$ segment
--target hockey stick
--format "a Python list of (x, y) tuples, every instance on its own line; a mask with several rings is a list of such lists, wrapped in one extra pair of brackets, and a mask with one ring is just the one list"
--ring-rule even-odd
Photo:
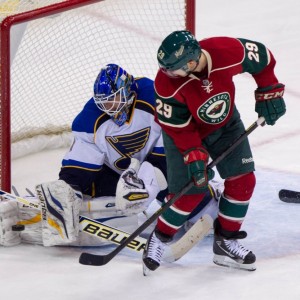
[[(150, 225), (164, 212), (181, 197), (187, 192), (194, 186), (194, 181), (189, 181), (181, 190), (181, 191), (176, 194), (139, 227), (123, 242), (111, 252), (107, 254), (103, 255), (99, 255), (83, 252), (79, 259), (79, 263), (86, 265), (102, 266), (106, 264), (120, 252), (128, 244), (136, 237), (141, 233)], [(226, 156), (242, 142), (251, 133), (258, 127), (264, 123), (265, 121), (264, 117), (260, 117), (242, 134), (218, 157), (208, 165), (208, 168), (213, 168)]]
[[(209, 215), (205, 215), (197, 221), (186, 233), (175, 242), (169, 245), (164, 253), (163, 260), (169, 262), (173, 262), (181, 258), (185, 254), (196, 244), (206, 236), (209, 231), (212, 227), (213, 220)], [(130, 236), (130, 233), (121, 230), (107, 225), (95, 220), (82, 216), (80, 216), (80, 230), (93, 236), (99, 238), (105, 239), (110, 242), (120, 245), (124, 240)], [(147, 241), (145, 238), (138, 236), (134, 240), (127, 244), (128, 249), (138, 252), (143, 252)]]
[(32, 208), (40, 209), (40, 205), (36, 203), (30, 201), (22, 197), (14, 195), (10, 193), (6, 192), (2, 190), (0, 190), (0, 196), (1, 196), (9, 200), (18, 202), (23, 204)]
[[(200, 219), (179, 239), (168, 247), (163, 259), (168, 262), (172, 262), (181, 258), (186, 253), (208, 233), (212, 225), (211, 217), (207, 215)], [(103, 223), (97, 220), (89, 218), (80, 214), (79, 219), (79, 225), (80, 231), (90, 235), (103, 241), (104, 240), (119, 245), (131, 234)], [(40, 209), (39, 205), (27, 199), (20, 197), (18, 193), (15, 195), (8, 193), (0, 189), (0, 196), (9, 200), (18, 202), (32, 208)], [(144, 250), (147, 240), (144, 238), (139, 236), (126, 245), (126, 247), (133, 251), (140, 253)], [(31, 196), (35, 196), (30, 190), (26, 189)]]
[(213, 220), (211, 216), (206, 214), (195, 223), (182, 237), (175, 242), (168, 246), (166, 248), (162, 257), (165, 262), (172, 262), (176, 261), (186, 254), (187, 252), (208, 234), (213, 225)]
[(285, 189), (281, 189), (279, 192), (279, 199), (284, 202), (289, 203), (300, 203), (300, 192), (298, 191), (291, 190)]

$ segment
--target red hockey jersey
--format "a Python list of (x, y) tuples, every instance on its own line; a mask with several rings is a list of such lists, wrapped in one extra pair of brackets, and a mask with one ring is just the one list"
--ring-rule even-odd
[(179, 78), (170, 78), (160, 70), (155, 79), (156, 103), (156, 119), (166, 133), (171, 137), (178, 148), (182, 153), (188, 149), (201, 146), (203, 138), (226, 124), (230, 118), (233, 112), (235, 97), (235, 87), (233, 81), (233, 76), (245, 72), (251, 73), (259, 88), (279, 83), (274, 73), (274, 69), (276, 62), (271, 52), (261, 43), (241, 38), (219, 37), (214, 37), (203, 40), (199, 42), (201, 48), (207, 59), (207, 68), (204, 74), (191, 74), (190, 76)]

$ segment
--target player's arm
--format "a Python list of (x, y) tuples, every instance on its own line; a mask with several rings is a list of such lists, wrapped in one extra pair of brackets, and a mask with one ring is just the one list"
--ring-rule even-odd
[(252, 74), (252, 75), (256, 82), (258, 87), (255, 92), (255, 98), (256, 102), (255, 109), (259, 116), (263, 116), (265, 119), (267, 124), (274, 125), (279, 118), (284, 115), (286, 110), (285, 103), (283, 99), (284, 90), (285, 86), (279, 82), (274, 72), (276, 62), (274, 57), (270, 50), (266, 48), (266, 46), (258, 42), (245, 39), (239, 39), (243, 46), (244, 47), (245, 55), (242, 65), (243, 71)]

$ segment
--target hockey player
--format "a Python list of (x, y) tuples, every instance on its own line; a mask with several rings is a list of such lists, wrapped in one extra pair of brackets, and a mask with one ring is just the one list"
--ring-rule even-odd
[[(165, 212), (159, 218), (155, 229), (149, 238), (143, 257), (144, 267), (154, 271), (160, 264), (160, 259), (166, 243), (170, 242), (175, 233), (183, 224), (191, 212), (202, 200), (213, 173), (207, 166), (209, 155), (213, 159), (217, 157), (235, 141), (245, 130), (235, 103), (235, 88), (232, 76), (245, 72), (250, 73), (258, 86), (255, 92), (255, 110), (259, 116), (263, 116), (267, 125), (274, 125), (286, 110), (283, 98), (284, 85), (279, 83), (274, 73), (275, 61), (272, 53), (261, 43), (241, 38), (219, 37), (209, 38), (198, 42), (189, 31), (175, 31), (165, 38), (158, 50), (157, 57), (160, 68), (155, 79), (157, 121), (162, 127), (168, 170), (169, 197), (179, 192), (188, 181), (193, 180), (195, 185), (189, 192), (178, 200)], [(232, 266), (249, 270), (255, 270), (255, 255), (238, 241), (246, 237), (246, 232), (240, 230), (246, 214), (255, 185), (254, 164), (248, 140), (245, 140), (217, 165), (217, 169), (224, 182), (224, 190), (219, 202), (218, 218), (214, 222), (213, 262), (223, 266)]]
[[(78, 221), (79, 213), (94, 219), (110, 221), (110, 225), (127, 231), (134, 230), (137, 225), (137, 215), (146, 210), (151, 202), (155, 199), (162, 201), (167, 193), (166, 172), (166, 165), (161, 128), (154, 120), (154, 90), (153, 81), (147, 78), (135, 78), (119, 66), (114, 64), (109, 64), (102, 68), (94, 84), (94, 95), (85, 105), (83, 109), (74, 120), (72, 126), (72, 131), (74, 138), (73, 144), (63, 160), (58, 180), (37, 185), (36, 190), (42, 209), (42, 215), (38, 217), (39, 213), (31, 210), (29, 216), (25, 216), (28, 210), (22, 208), (21, 212), (23, 224), (27, 225), (41, 221), (42, 229), (38, 226), (31, 230), (33, 234), (27, 231), (21, 233), (25, 241), (41, 243), (46, 246), (59, 245), (95, 245), (94, 242), (98, 245), (99, 241), (86, 241), (87, 237), (83, 234), (78, 240)], [(209, 201), (214, 197), (208, 192), (206, 202), (216, 206), (216, 201)], [(7, 219), (6, 215), (11, 216), (13, 212), (7, 205), (7, 211), (3, 213), (3, 218)], [(198, 213), (204, 207), (200, 205), (194, 212)]]

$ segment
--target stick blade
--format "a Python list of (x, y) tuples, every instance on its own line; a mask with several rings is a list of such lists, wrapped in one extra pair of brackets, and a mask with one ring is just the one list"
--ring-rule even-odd
[(300, 192), (291, 190), (283, 189), (279, 191), (279, 199), (284, 202), (289, 203), (300, 203)]
[(83, 252), (80, 256), (79, 261), (80, 264), (84, 265), (97, 266), (101, 266), (106, 264), (110, 259), (107, 259), (107, 255), (97, 255), (89, 253), (87, 253)]
[(169, 246), (166, 250), (163, 255), (163, 260), (167, 262), (173, 262), (179, 260), (183, 256), (189, 251), (208, 234), (210, 230), (213, 226), (213, 220), (210, 215), (206, 214), (193, 225), (180, 239)]

